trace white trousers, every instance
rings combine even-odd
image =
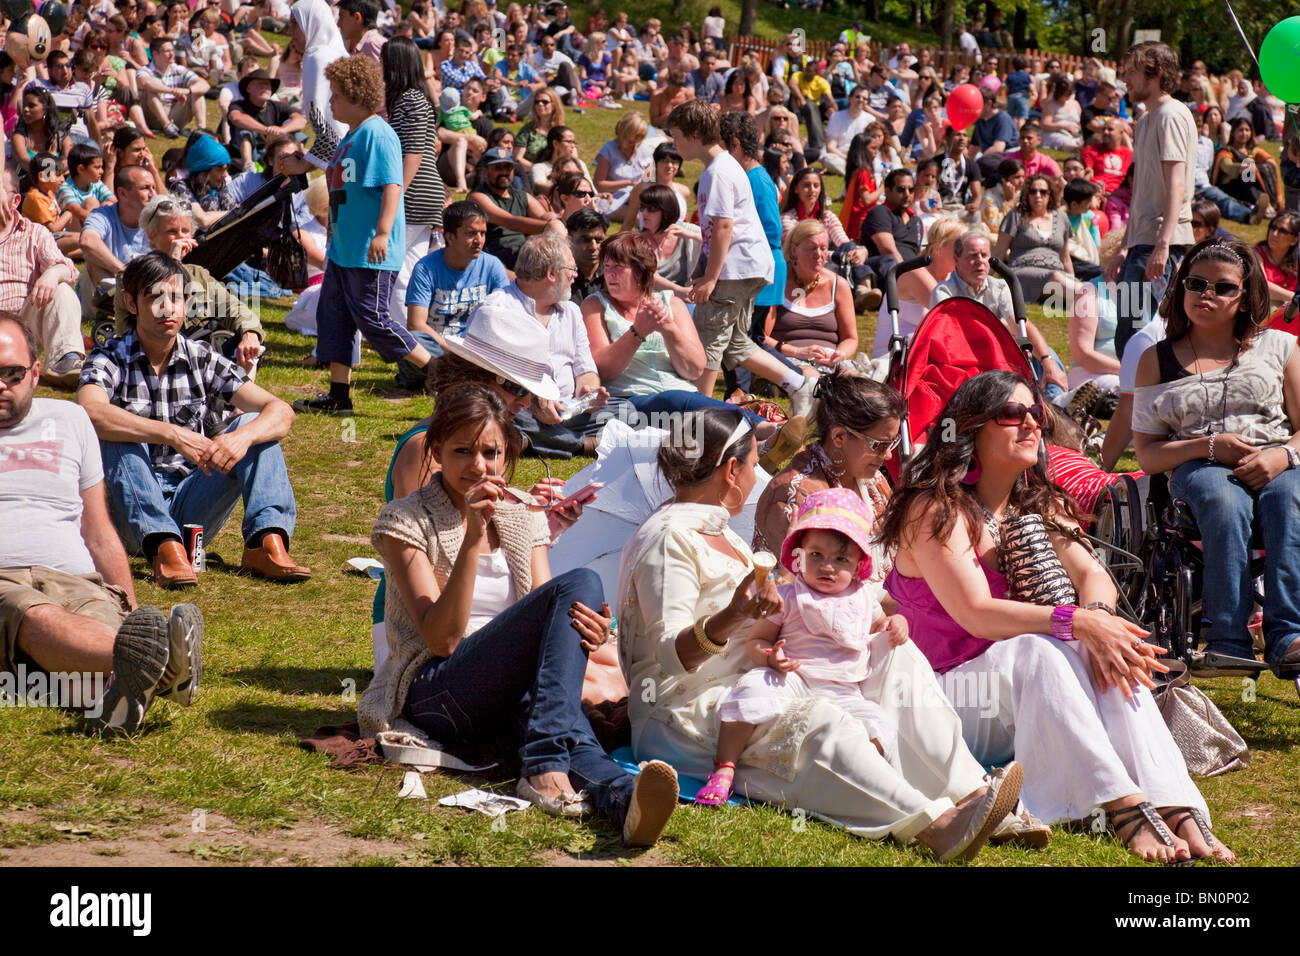
[[[897,729],[880,704],[864,695],[859,684],[807,678],[799,671],[782,672],[766,667],[755,667],[742,675],[720,707],[720,720],[730,723],[759,724],[779,717],[790,701],[802,698],[821,697],[830,700],[861,722],[871,739],[879,741],[888,759],[897,753]]]
[[[82,309],[77,294],[71,285],[59,283],[50,303],[39,308],[29,300],[18,314],[19,322],[32,331],[45,358],[45,366],[70,353],[84,356],[86,352],[81,326]]]
[[[956,803],[985,786],[983,769],[963,743],[961,720],[943,695],[926,659],[911,642],[891,649],[886,636],[878,635],[871,641],[871,675],[860,685],[864,695],[878,702],[898,727],[898,768],[881,756],[858,720],[831,701],[817,700],[808,715],[807,734],[800,748],[792,781],[747,764],[743,753],[736,769],[735,791],[753,799],[799,809],[866,838],[910,841]],[[703,778],[712,773],[716,739],[695,740],[656,719],[633,731],[637,760],[663,759],[684,773]]]
[[[407,328],[406,290],[416,264],[433,249],[441,247],[429,245],[432,233],[430,225],[406,225],[406,253],[390,296],[390,313],[395,323],[402,329]]]
[[[1061,642],[1043,635],[1027,634],[994,643],[984,654],[943,674],[939,679],[963,724],[965,740],[975,757],[990,765],[1004,763],[1014,755],[1025,771],[1020,800],[1029,811],[1049,823],[1086,819],[1097,806],[1141,791],[1156,806],[1193,806],[1209,816],[1205,802],[1189,776],[1184,761],[1148,689],[1140,687],[1129,701],[1117,687],[1098,694],[1091,673],[1088,651],[1079,642]]]

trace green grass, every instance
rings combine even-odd
[[[523,865],[574,859],[687,865],[930,865],[919,850],[862,840],[810,818],[768,807],[678,810],[660,844],[648,854],[628,854],[607,822],[567,823],[532,811],[508,816],[502,831],[481,815],[437,806],[436,799],[476,785],[512,793],[512,781],[442,773],[425,775],[430,801],[398,800],[402,771],[381,765],[343,773],[296,743],[322,725],[351,722],[371,666],[370,611],[374,582],[340,570],[348,557],[370,556],[369,529],[381,505],[383,480],[396,437],[432,410],[429,398],[393,397],[392,370],[367,349],[353,390],[358,412],[348,420],[303,415],[283,444],[300,507],[293,555],[316,572],[309,583],[283,588],[230,573],[240,559],[239,512],[208,542],[211,564],[192,597],[207,617],[204,687],[193,708],[157,704],[137,739],[108,741],[86,734],[76,718],[49,710],[0,708],[0,863],[17,859],[95,862],[111,860],[250,865],[296,862],[381,866],[443,863]],[[1247,864],[1299,864],[1300,851],[1289,823],[1300,809],[1295,781],[1300,774],[1300,712],[1294,688],[1265,676],[1251,701],[1234,680],[1200,682],[1252,745],[1251,769],[1199,782],[1215,814],[1216,830]],[[284,308],[266,304],[261,313],[270,338],[258,382],[288,401],[311,393],[324,385],[325,373],[299,367],[312,342],[283,328]],[[985,850],[974,865],[1139,866],[1113,839],[1059,830],[1047,851]],[[596,110],[570,118],[588,161],[611,134],[618,113]],[[175,597],[154,587],[142,561],[132,560],[140,602],[169,606]],[[1056,349],[1066,353],[1065,320],[1030,311]],[[538,461],[524,461],[516,481],[525,486],[543,473]],[[582,459],[551,464],[557,475],[569,476],[588,462]],[[863,342],[874,336],[875,316],[859,319]]]

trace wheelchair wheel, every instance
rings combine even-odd
[[[96,347],[102,346],[115,335],[115,320],[111,317],[94,322],[91,329],[91,337]]]
[[[1135,609],[1142,601],[1147,580],[1146,559],[1151,549],[1147,540],[1145,494],[1141,484],[1130,476],[1125,475],[1102,491],[1094,508],[1096,515],[1093,535],[1103,543],[1098,549],[1098,558],[1115,579],[1118,589]]]

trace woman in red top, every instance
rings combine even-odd
[[[882,123],[877,122],[869,125],[863,132],[856,135],[851,142],[846,161],[846,190],[841,216],[847,234],[851,237],[859,236],[868,211],[881,201],[883,194],[883,183],[877,180],[876,160],[884,145],[886,138],[886,129]]]
[[[1277,216],[1270,222],[1266,238],[1254,246],[1263,266],[1263,271],[1268,283],[1270,301],[1275,305],[1283,305],[1292,298],[1297,288],[1297,245],[1300,240],[1300,215],[1287,211]]]

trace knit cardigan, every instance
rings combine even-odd
[[[465,536],[463,515],[444,491],[440,472],[430,482],[405,498],[387,503],[372,529],[371,542],[382,555],[381,540],[387,537],[425,551],[431,560],[438,587],[444,589]],[[363,738],[390,728],[403,710],[412,679],[432,657],[396,586],[387,588],[385,619],[389,656],[380,667],[358,703],[358,720]],[[532,591],[531,562],[533,548],[550,542],[544,516],[515,503],[499,502],[492,520],[513,578],[516,597]],[[384,560],[386,575],[391,578],[393,571]]]

